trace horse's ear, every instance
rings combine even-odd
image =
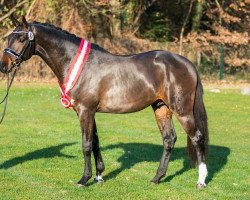
[[[10,16],[10,20],[11,20],[13,25],[16,26],[20,25],[19,24],[19,22],[14,15],[15,14],[11,14]]]
[[[25,16],[22,16],[22,22],[26,29],[27,27],[28,29],[28,22],[26,20]]]

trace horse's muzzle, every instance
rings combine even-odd
[[[0,61],[0,71],[5,74],[8,72],[8,67],[5,65],[6,64]]]
[[[7,53],[4,53],[1,60],[0,61],[0,71],[5,74],[9,73],[10,71],[9,67],[11,67],[12,63],[10,58],[5,54]]]

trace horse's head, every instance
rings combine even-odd
[[[12,15],[11,19],[16,28],[13,31],[8,37],[8,47],[4,49],[4,52],[1,60],[0,61],[0,71],[4,73],[8,73],[11,72],[13,68],[19,67],[22,62],[28,59],[33,55],[35,47],[34,42],[34,35],[32,31],[31,27],[27,22],[25,18],[26,17],[23,17],[21,22],[20,22],[13,16]]]

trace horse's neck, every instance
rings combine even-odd
[[[78,46],[77,46],[80,40],[80,38],[78,42],[78,38],[74,39],[74,41],[67,39],[67,37],[63,37],[61,32],[57,30],[48,30],[44,27],[40,26],[36,26],[38,27],[35,27],[36,49],[36,54],[42,58],[48,65],[52,70],[58,79],[61,84],[63,83],[65,76],[67,73],[71,60],[77,52]]]

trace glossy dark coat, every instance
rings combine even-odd
[[[176,140],[176,135],[172,121],[172,114],[174,114],[180,122],[189,137],[188,141],[189,153],[194,165],[198,158],[198,163],[205,163],[205,154],[207,153],[208,137],[206,114],[202,98],[202,86],[196,69],[192,63],[185,58],[179,55],[164,51],[157,50],[134,55],[122,56],[112,54],[95,44],[92,44],[89,56],[85,66],[76,85],[70,93],[70,97],[75,99],[74,108],[79,118],[82,131],[83,151],[85,162],[84,174],[78,184],[85,185],[92,175],[91,160],[91,152],[93,151],[96,163],[96,174],[100,177],[104,170],[104,166],[99,147],[97,132],[94,116],[96,112],[119,113],[127,113],[139,111],[151,105],[154,110],[157,123],[162,134],[164,149],[159,168],[156,175],[151,181],[157,184],[164,175],[165,175],[171,152]],[[78,37],[51,25],[36,22],[28,24],[24,18],[22,23],[16,22],[16,30],[32,30],[35,37],[34,43],[25,53],[23,60],[27,60],[34,54],[39,56],[45,61],[55,74],[61,84],[62,84],[67,73],[72,59],[76,54],[80,41]],[[17,52],[21,51],[27,41],[24,34],[10,34],[8,41],[8,46]],[[0,66],[0,70],[5,73],[12,67],[13,61],[13,57],[4,53]],[[24,37],[21,41],[19,37]]]

